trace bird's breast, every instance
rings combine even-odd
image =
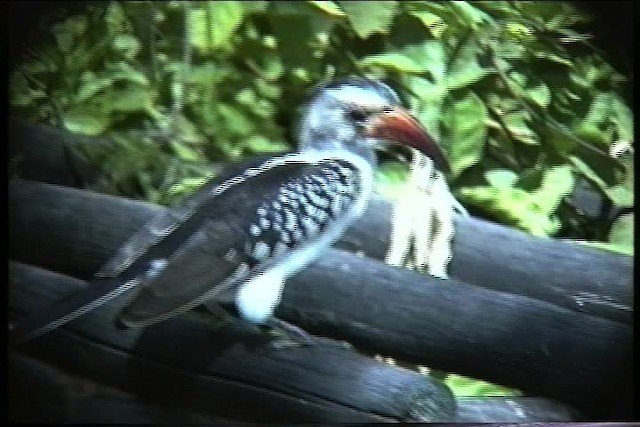
[[[249,262],[258,272],[239,287],[236,297],[236,304],[241,315],[247,320],[260,324],[268,319],[279,302],[285,280],[313,261],[328,247],[341,237],[344,232],[363,212],[370,197],[373,185],[373,171],[369,163],[355,157],[323,162],[321,167],[312,169],[312,172],[292,179],[284,183],[276,194],[259,205],[248,231],[250,238],[243,250]]]

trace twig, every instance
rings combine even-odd
[[[243,61],[244,65],[251,71],[263,80],[268,81],[269,81],[269,79],[261,70],[253,59],[247,59]]]

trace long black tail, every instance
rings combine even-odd
[[[20,345],[41,335],[51,331],[75,319],[136,287],[141,280],[135,278],[125,281],[121,279],[114,278],[112,279],[100,279],[93,282],[88,288],[69,298],[54,304],[50,309],[35,314],[28,317],[9,330],[9,346],[14,347]]]

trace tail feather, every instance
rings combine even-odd
[[[58,303],[54,303],[51,309],[29,316],[9,330],[9,346],[15,347],[53,330],[97,308],[136,287],[141,281],[137,278],[125,281],[114,279],[98,280],[86,289]]]

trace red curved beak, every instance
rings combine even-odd
[[[449,172],[450,168],[447,160],[443,152],[436,142],[431,138],[425,128],[412,116],[405,109],[398,107],[385,110],[371,118],[365,131],[368,136],[376,138],[385,139],[401,143],[417,149],[432,159],[436,167],[443,172]]]

